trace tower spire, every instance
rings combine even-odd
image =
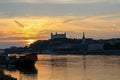
[[[82,43],[83,44],[85,44],[85,33],[83,31]]]
[[[83,39],[85,39],[85,33],[83,31]]]

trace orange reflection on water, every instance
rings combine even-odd
[[[9,76],[19,79],[17,80],[21,80],[20,77],[21,79],[20,72],[18,70],[12,71],[4,70],[4,74],[7,75],[11,75]]]
[[[67,56],[60,56],[62,55],[57,56],[53,55],[54,56],[48,55],[50,56],[46,55],[42,55],[38,56],[42,58],[38,59],[40,60],[36,62],[36,65],[35,65],[38,70],[38,80],[81,80],[83,79],[83,75],[82,72],[83,74],[83,69],[80,68],[84,68],[77,65],[82,65],[81,62],[76,61],[78,62],[76,64],[75,62],[76,67],[75,68],[73,64],[74,64],[71,60],[69,60]],[[79,60],[80,59],[76,59],[73,61]],[[74,74],[76,75],[73,75]]]
[[[19,80],[120,80],[120,68],[119,70],[120,64],[120,57],[118,56],[93,56],[87,55],[89,56],[85,56],[86,59],[83,58],[85,57],[81,55],[49,55],[39,55],[38,61],[36,62],[35,66],[37,70],[37,73],[31,74],[27,74],[23,72],[17,70],[15,71],[11,71],[5,70],[4,73],[12,76],[13,77],[17,78]]]

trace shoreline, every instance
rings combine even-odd
[[[50,54],[51,55],[70,55],[68,54],[73,55],[120,55],[120,50],[100,50],[96,51],[55,51],[48,53],[39,53],[37,54],[42,54],[46,55]]]
[[[12,77],[8,75],[4,75],[3,71],[0,71],[0,80],[17,80],[17,79]]]

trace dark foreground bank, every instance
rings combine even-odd
[[[1,70],[0,73],[0,80],[18,80],[15,78],[10,77],[12,76],[4,75],[2,71]]]

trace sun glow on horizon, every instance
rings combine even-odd
[[[0,43],[3,44],[4,42],[5,46],[7,46],[11,45],[13,43],[18,46],[20,45],[20,44],[24,46],[28,45],[27,46],[33,43],[37,40],[47,40],[50,38],[50,34],[51,32],[56,33],[56,32],[61,33],[66,32],[68,37],[72,35],[74,39],[75,38],[76,38],[80,39],[82,35],[82,32],[85,32],[87,37],[89,37],[95,39],[102,39],[115,38],[119,38],[120,34],[120,18],[116,17],[120,15],[118,15],[112,14],[114,15],[102,15],[86,17],[84,16],[77,17],[79,16],[59,16],[55,17],[47,16],[37,16],[25,17],[7,18],[0,18],[0,29],[1,27],[0,34]]]
[[[37,40],[31,39],[27,40],[26,39],[26,44],[30,45],[31,44],[35,42]]]

